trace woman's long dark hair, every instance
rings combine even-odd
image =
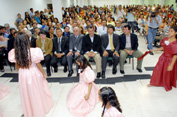
[[[80,64],[83,63],[82,67],[81,65],[80,68],[81,69],[83,70],[80,72],[83,72],[85,68],[87,68],[88,65],[91,69],[92,68],[89,62],[85,57],[84,55],[80,55],[76,57],[76,62],[77,60]]]
[[[109,102],[111,106],[115,107],[119,112],[122,112],[122,109],[120,108],[120,104],[114,91],[111,87],[104,87],[100,89],[100,96],[103,102],[102,106],[103,108],[102,117],[103,117],[107,103]]]
[[[14,45],[15,49],[15,57],[17,68],[29,68],[29,66],[30,66],[32,62],[31,61],[30,46],[31,46],[30,43],[29,38],[25,33],[21,32],[19,32],[16,36]]]

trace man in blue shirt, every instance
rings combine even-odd
[[[128,9],[127,15],[126,13],[128,23],[132,28],[132,33],[134,33],[134,14],[132,9]]]
[[[4,26],[0,26],[0,33],[3,33],[3,37],[6,38],[8,38],[9,34],[6,33],[6,30]]]
[[[161,25],[162,21],[161,18],[162,17],[158,15],[158,12],[152,12],[149,18],[148,19],[148,46],[147,46],[149,50],[152,50],[153,49],[153,45],[152,45],[154,41],[156,35],[159,25]],[[154,55],[153,52],[150,52],[151,55]]]

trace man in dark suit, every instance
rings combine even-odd
[[[74,27],[73,33],[70,37],[69,42],[69,53],[67,55],[67,59],[69,70],[68,78],[69,77],[71,77],[73,73],[72,65],[73,63],[73,58],[75,58],[80,55],[80,54],[82,47],[83,36],[84,35],[80,34],[80,30],[79,27]],[[78,70],[78,66],[76,64],[76,71]]]
[[[39,37],[36,41],[36,47],[42,48],[41,49],[44,55],[44,61],[47,68],[47,76],[51,76],[50,67],[50,65],[51,59],[53,55],[52,51],[53,49],[53,41],[49,38],[46,37],[46,33],[43,31],[42,30],[39,34]]]
[[[59,28],[57,28],[56,30],[56,34],[57,38],[56,36],[53,40],[53,51],[54,55],[51,61],[51,64],[54,68],[54,72],[57,72],[58,71],[58,67],[57,63],[60,62],[62,66],[63,64],[64,68],[63,72],[67,72],[67,61],[66,56],[69,50],[69,41],[67,37],[62,36],[63,33],[61,29]]]
[[[84,56],[87,58],[88,62],[90,58],[93,58],[95,60],[96,64],[97,78],[100,78],[101,76],[101,58],[100,54],[101,50],[101,39],[99,35],[95,34],[94,33],[94,28],[95,27],[91,26],[88,29],[88,33],[90,34],[88,34],[85,36],[84,36],[82,44],[82,49]]]
[[[16,30],[13,34],[13,37],[12,38],[8,40],[7,48],[8,52],[14,48],[14,46],[15,38],[17,34]]]
[[[13,38],[13,33],[16,32],[15,28],[10,28],[10,32],[9,37],[8,35],[9,40]]]
[[[125,74],[124,69],[124,64],[127,56],[130,55],[131,55],[137,58],[141,57],[144,54],[138,50],[138,40],[137,35],[130,33],[131,32],[131,28],[130,25],[125,25],[124,27],[124,31],[122,32],[125,32],[121,35],[120,36],[120,72],[121,74]],[[137,70],[140,72],[142,72],[141,67],[142,67],[142,63],[143,59],[142,60],[138,60],[137,63]]]
[[[112,74],[116,74],[117,72],[117,67],[119,60],[119,46],[120,48],[119,40],[119,36],[116,34],[114,34],[115,28],[113,25],[109,25],[107,26],[108,30],[108,33],[101,36],[102,42],[102,49],[103,53],[102,62],[102,78],[105,78],[105,74],[107,63],[108,57],[113,57],[113,65]]]
[[[31,47],[34,47],[35,49],[36,45],[36,40],[38,40],[34,37],[32,35],[31,31],[28,30],[24,32],[28,35],[31,45]]]
[[[70,38],[70,34],[71,35],[69,26],[65,26],[64,29],[63,36],[64,36],[68,38]]]

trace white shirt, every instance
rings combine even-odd
[[[34,15],[34,11],[33,14],[30,10],[29,13],[29,15],[31,19],[32,19],[35,14]]]
[[[91,40],[92,44],[94,40],[94,35],[93,37],[89,36]],[[93,52],[93,50],[92,48],[90,52]],[[94,51],[95,54],[98,54],[96,53],[98,52]],[[88,53],[89,53],[89,51],[85,52]]]
[[[29,39],[31,43],[31,39],[32,37],[29,38]]]
[[[124,19],[123,15],[125,15],[125,13],[122,8],[121,12],[118,8],[117,16],[118,14],[117,18],[122,17]]]
[[[139,18],[138,21],[138,26],[141,27],[142,27],[142,26],[143,21],[145,25],[145,20],[143,18],[143,20]]]
[[[106,34],[107,32],[107,27],[105,26],[106,27],[101,26],[99,28],[98,26],[98,31],[97,31],[100,36]]]
[[[111,50],[110,39],[110,35],[108,33],[108,44],[106,50]],[[112,37],[113,40],[113,34],[111,35]]]
[[[131,40],[130,35],[128,35],[130,36],[126,35],[126,47],[124,48],[131,48]]]
[[[127,17],[128,19],[127,18],[128,22],[133,22],[134,20],[134,15],[130,12],[131,13],[127,13]]]

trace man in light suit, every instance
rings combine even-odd
[[[115,28],[113,25],[109,25],[107,26],[108,30],[108,33],[101,36],[102,42],[102,49],[103,53],[102,62],[102,78],[105,78],[105,75],[107,63],[108,57],[113,57],[113,65],[112,74],[116,74],[117,72],[117,67],[119,60],[119,46],[120,48],[119,40],[119,36],[116,34],[114,34]]]
[[[41,49],[44,55],[44,61],[47,68],[47,76],[51,76],[50,67],[50,65],[51,59],[53,55],[52,51],[53,49],[53,41],[49,38],[46,37],[46,33],[43,31],[42,30],[39,34],[39,37],[36,41],[36,47],[42,48]]]
[[[138,40],[137,35],[130,33],[131,32],[131,28],[130,25],[125,25],[124,28],[124,34],[120,35],[120,72],[121,74],[125,74],[124,70],[124,66],[125,60],[128,55],[131,55],[137,58],[141,57],[143,54],[142,52],[138,50]],[[137,63],[137,70],[140,72],[142,72],[141,66],[142,68],[142,64],[143,58],[142,60],[138,60]]]
[[[84,55],[89,62],[90,57],[91,58],[93,58],[96,64],[97,78],[100,78],[101,76],[101,55],[100,57],[101,49],[101,39],[99,35],[95,34],[94,33],[94,28],[95,27],[92,26],[88,27],[88,31],[89,35],[88,33],[85,37],[84,35],[82,46],[82,49],[84,53]]]
[[[73,58],[75,58],[80,55],[82,48],[82,44],[83,36],[84,35],[80,34],[80,30],[79,27],[74,27],[73,33],[70,37],[69,42],[69,53],[67,55],[67,59],[69,71],[68,77],[71,77],[73,73],[72,65],[73,63]],[[76,64],[76,71],[78,70],[78,66]]]
[[[53,51],[54,55],[51,61],[51,66],[55,67],[54,68],[54,72],[57,72],[58,71],[58,67],[57,63],[60,62],[62,66],[63,65],[64,67],[63,72],[67,72],[67,63],[66,56],[69,50],[69,41],[67,37],[62,36],[63,34],[62,30],[59,28],[57,28],[56,30],[56,34],[57,38],[56,36],[53,40]]]

